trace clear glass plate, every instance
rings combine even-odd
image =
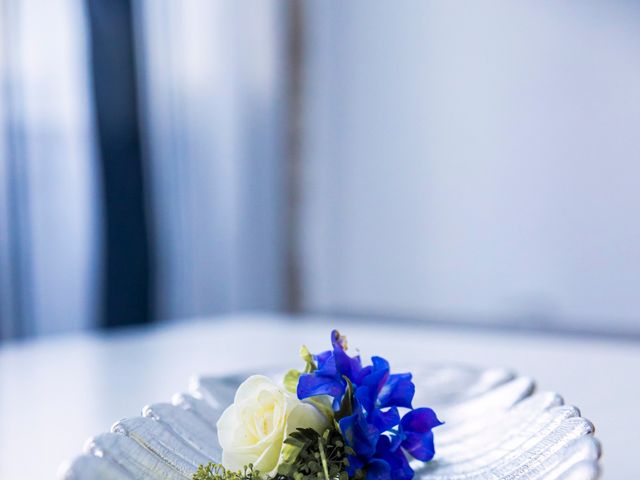
[[[581,416],[576,407],[566,405],[558,394],[550,392],[537,392],[533,380],[503,369],[483,369],[460,365],[426,365],[411,368],[416,386],[414,404],[433,407],[445,424],[435,430],[436,457],[427,464],[413,462],[416,477],[424,480],[593,479],[599,476],[600,444],[593,436],[594,426]],[[97,435],[87,441],[83,454],[61,467],[59,478],[69,480],[190,479],[199,464],[220,460],[221,450],[217,440],[216,422],[223,409],[231,403],[236,389],[249,374],[238,374],[224,377],[203,376],[192,380],[188,393],[175,394],[170,403],[158,403],[144,407],[141,416],[124,419],[114,424],[110,432]],[[282,378],[278,372],[269,372],[276,378]]]

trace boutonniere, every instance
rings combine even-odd
[[[305,363],[304,370],[290,370],[280,383],[261,375],[251,376],[238,387],[233,403],[223,413],[217,423],[219,441],[223,450],[221,464],[202,465],[194,475],[194,480],[341,480],[357,479],[378,480],[409,480],[414,474],[409,460],[431,461],[435,453],[432,429],[442,424],[432,409],[424,407],[414,408],[412,404],[415,388],[411,373],[391,373],[389,362],[381,357],[373,356],[369,365],[363,365],[360,355],[348,356],[346,338],[334,330],[331,334],[332,349],[313,355],[303,346],[300,354]]]

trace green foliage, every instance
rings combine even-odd
[[[291,434],[285,441],[286,448],[282,464],[278,467],[278,475],[289,479],[298,480],[349,480],[345,468],[348,463],[346,455],[354,453],[344,443],[342,436],[336,429],[327,429],[322,435],[310,428],[299,429]]]
[[[354,390],[353,385],[349,378],[345,376],[342,377],[346,383],[345,393],[341,401],[340,408],[335,414],[335,419],[336,421],[348,416],[352,415],[353,411],[354,399]]]
[[[348,463],[346,455],[353,454],[352,450],[344,444],[343,437],[336,428],[326,429],[322,435],[310,428],[296,430],[285,440],[283,450],[283,460],[279,467],[275,476],[262,475],[251,464],[236,472],[227,470],[220,464],[212,462],[206,465],[201,465],[193,476],[191,480],[350,480],[345,469]]]
[[[303,345],[300,349],[299,354],[302,359],[305,363],[304,373],[311,373],[317,370],[317,366],[313,358],[313,356],[310,352],[307,347]]]
[[[235,472],[227,470],[220,464],[211,462],[207,464],[199,466],[197,471],[193,475],[192,480],[259,480],[263,479],[258,470],[254,470],[253,465],[249,464],[239,471]]]
[[[290,393],[296,394],[300,376],[304,373],[311,373],[318,369],[313,357],[307,347],[303,345],[300,349],[299,353],[301,358],[305,362],[305,366],[303,372],[293,369],[289,370],[285,375],[283,381],[284,386]],[[306,402],[313,404],[330,422],[333,418],[334,417],[330,398],[327,396],[318,396],[306,399]]]
[[[296,394],[297,390],[297,387],[301,373],[297,370],[291,368],[285,375],[283,382],[284,387],[291,393]]]

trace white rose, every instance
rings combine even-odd
[[[289,434],[299,428],[312,428],[321,433],[326,427],[328,422],[325,416],[311,404],[301,401],[293,394],[278,385],[266,376],[255,375],[250,377],[241,384],[235,394],[234,403],[224,411],[217,423],[219,442],[223,450],[222,463],[226,469],[237,470],[250,463],[262,473],[267,474],[274,472],[279,463],[283,442]]]

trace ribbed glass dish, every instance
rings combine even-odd
[[[565,405],[561,396],[552,392],[537,392],[532,379],[501,369],[485,369],[456,365],[433,365],[412,369],[416,386],[414,404],[433,407],[445,424],[435,430],[436,457],[428,464],[415,463],[416,478],[427,480],[474,480],[541,479],[586,480],[599,478],[600,443],[593,437],[594,427],[574,406]],[[159,403],[145,406],[140,417],[128,418],[115,423],[109,433],[102,433],[88,440],[83,454],[61,467],[59,478],[66,480],[190,479],[199,464],[220,460],[221,450],[217,441],[216,422],[223,409],[232,402],[236,388],[248,375],[237,375],[223,377],[199,377],[192,381],[188,393],[176,394],[170,403]]]

